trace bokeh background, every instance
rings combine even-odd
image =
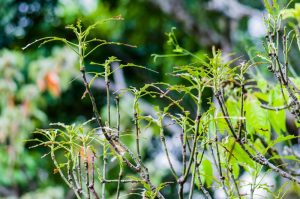
[[[188,62],[188,60],[167,58],[163,60],[158,59],[155,63],[151,54],[155,53],[162,54],[171,52],[170,48],[166,43],[166,34],[173,26],[179,42],[183,47],[200,55],[204,53],[209,54],[213,45],[227,53],[234,52],[246,60],[253,49],[261,48],[262,39],[265,33],[263,18],[265,12],[262,0],[109,0],[0,0],[0,198],[72,198],[73,194],[66,187],[58,175],[53,173],[54,167],[49,157],[41,158],[47,151],[42,148],[30,149],[31,144],[24,140],[34,138],[32,132],[37,128],[47,128],[51,122],[63,122],[69,124],[76,122],[85,121],[93,117],[89,101],[81,98],[84,88],[79,75],[77,57],[71,50],[58,43],[51,43],[41,47],[34,46],[22,51],[22,47],[38,38],[55,35],[71,40],[75,39],[74,35],[65,29],[66,25],[75,23],[79,18],[86,26],[99,20],[119,15],[123,16],[125,20],[120,22],[105,23],[94,30],[91,36],[103,39],[128,43],[138,47],[132,48],[117,46],[111,46],[100,49],[90,57],[88,61],[102,62],[109,56],[115,56],[124,61],[142,65],[158,72],[152,73],[146,70],[136,69],[124,70],[119,79],[112,80],[112,85],[122,85],[139,87],[146,83],[157,81],[179,81],[165,74],[172,71],[172,66]],[[100,80],[95,88],[97,101],[101,102],[104,91]],[[166,177],[163,169],[154,176],[159,179]],[[152,158],[157,152],[153,149],[145,149]],[[130,127],[132,120],[124,118],[124,123]],[[160,164],[159,155],[154,156],[158,158],[153,164]],[[155,142],[155,138],[150,137],[149,142]],[[88,66],[89,70],[94,70],[93,66]],[[207,90],[207,98],[212,94]],[[129,111],[124,108],[124,114]]]

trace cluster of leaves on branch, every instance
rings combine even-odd
[[[183,80],[181,84],[170,84],[166,82],[158,82],[147,84],[141,88],[131,88],[111,92],[110,83],[112,74],[126,67],[144,68],[133,64],[120,64],[118,68],[111,68],[112,63],[121,61],[112,56],[102,64],[90,63],[101,67],[102,72],[90,72],[86,70],[85,58],[102,46],[109,45],[131,45],[98,39],[89,39],[90,32],[103,23],[122,19],[117,17],[102,21],[84,29],[80,22],[69,27],[77,37],[76,43],[57,37],[48,37],[35,41],[45,43],[55,41],[62,41],[78,55],[81,74],[85,87],[83,96],[90,99],[94,118],[86,123],[77,125],[56,124],[57,128],[36,130],[36,134],[42,134],[45,139],[31,140],[39,143],[34,146],[44,146],[50,149],[49,153],[55,166],[54,173],[59,173],[65,182],[74,192],[77,198],[108,198],[107,185],[112,183],[115,190],[114,197],[120,198],[121,193],[131,195],[137,194],[144,198],[165,198],[169,188],[175,187],[179,198],[192,198],[195,193],[200,193],[207,198],[212,198],[214,193],[219,190],[228,198],[256,198],[257,189],[268,190],[274,197],[281,198],[285,193],[284,186],[300,186],[299,171],[299,157],[293,145],[297,137],[293,135],[288,135],[285,126],[285,110],[289,110],[299,121],[299,86],[296,79],[290,76],[288,56],[294,38],[299,38],[298,29],[291,29],[286,25],[279,7],[274,0],[273,8],[267,1],[266,6],[269,13],[266,19],[268,31],[265,42],[265,52],[259,52],[251,62],[242,61],[238,58],[224,57],[221,51],[213,48],[211,56],[197,55],[181,47],[176,38],[173,29],[168,35],[168,44],[173,47],[173,54],[163,55],[153,55],[155,59],[173,56],[191,57],[194,62],[174,67],[174,71],[170,75]],[[144,137],[150,127],[156,129],[155,135],[160,137],[160,145],[169,168],[170,175],[167,181],[154,182],[151,176],[159,167],[153,170],[148,169],[151,162],[142,151]],[[134,95],[132,107],[132,129],[124,129],[121,122],[120,101],[128,92]],[[104,78],[106,90],[106,117],[101,117],[99,104],[95,99],[92,87],[94,81],[100,77]],[[179,127],[179,131],[173,132],[181,146],[179,158],[172,154],[167,139],[169,133],[167,127],[171,125]],[[168,105],[156,106],[153,115],[147,115],[141,110],[142,98],[154,98]],[[280,183],[275,192],[273,185],[261,183],[263,176],[273,174],[288,180],[286,184]],[[270,84],[259,72],[258,67],[267,67],[277,80],[277,83]],[[112,178],[107,168],[119,166],[119,172],[116,178]],[[211,89],[213,96],[209,99],[204,99],[204,92]],[[251,181],[243,181],[242,176],[246,173],[251,176]],[[135,139],[135,145],[126,145],[128,139]],[[87,73],[94,75],[90,82],[87,78]],[[87,124],[94,124],[95,128],[87,127]],[[203,109],[204,105],[208,105],[209,109]],[[184,103],[189,100],[189,107]],[[285,146],[288,151],[282,151]]]

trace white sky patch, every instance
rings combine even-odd
[[[248,31],[251,36],[257,38],[265,36],[265,35],[267,31],[265,26],[263,17],[261,16],[256,15],[251,17],[250,16],[248,23]]]
[[[92,12],[97,8],[98,4],[97,2],[99,1],[96,0],[78,0],[80,5],[81,5],[86,12],[90,13]]]
[[[271,197],[270,193],[269,193],[263,188],[266,188],[270,190],[270,191],[274,191],[275,183],[275,176],[271,174],[273,173],[268,174],[261,172],[258,177],[256,181],[256,182],[260,184],[260,186],[256,188],[253,195],[255,196],[253,197],[257,199],[261,199],[270,198]],[[246,194],[245,198],[250,198],[251,188],[250,184],[251,184],[253,180],[250,174],[246,173],[245,173],[241,176],[240,180],[241,182],[240,193],[242,194]]]
[[[258,177],[256,182],[260,184],[255,190],[253,194],[254,198],[256,199],[260,199],[271,198],[270,192],[269,194],[268,191],[263,188],[268,188],[271,192],[274,191],[275,183],[275,179],[274,175],[270,174],[267,174],[262,172]],[[241,195],[242,194],[244,199],[250,199],[251,193],[251,184],[253,180],[251,175],[247,173],[245,173],[241,176],[240,181],[241,181],[239,189]],[[214,198],[222,199],[226,199],[227,198],[223,190],[223,189],[220,188],[214,192]]]

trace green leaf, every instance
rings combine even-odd
[[[240,169],[239,164],[237,164],[233,163],[232,165],[231,163],[232,171],[234,178],[236,178],[236,180],[239,176],[239,173]]]
[[[248,95],[248,96],[245,102],[246,120],[246,128],[249,134],[252,135],[255,133],[258,133],[263,136],[266,140],[270,140],[270,125],[267,112],[266,110],[261,108],[260,105],[261,104],[258,100],[254,95]]]
[[[230,137],[226,143],[224,143],[224,148],[225,146],[228,150],[232,150],[231,159],[231,161],[230,159],[232,165],[237,164],[238,164],[244,167],[244,169],[248,170],[250,168],[248,167],[255,168],[255,164],[253,160],[250,158],[249,157],[246,153],[241,147],[238,143],[235,143],[235,139],[231,137],[231,139]],[[235,173],[234,175],[238,175],[239,174]],[[234,148],[231,147],[235,146],[234,147]],[[238,172],[236,171],[235,171],[234,172]]]
[[[288,9],[284,9],[279,13],[282,15],[283,19],[292,18],[296,19],[299,24],[300,22],[300,3],[295,3],[295,8]]]
[[[272,14],[273,12],[273,11],[269,2],[269,0],[263,0],[264,2],[265,8],[267,9],[268,13]]]
[[[257,87],[263,92],[261,93],[265,93],[267,91],[268,83],[265,79],[266,78],[257,78]]]
[[[279,143],[289,140],[296,138],[296,136],[292,135],[288,135],[286,136],[280,136],[278,137],[274,140],[272,140],[270,141],[268,146],[266,150],[273,147],[274,146]]]
[[[230,130],[226,121],[225,120],[223,115],[222,112],[218,112],[216,117],[214,119],[216,123],[218,131],[222,134],[224,134],[224,133],[226,130],[229,134]],[[216,132],[212,132],[214,136],[215,133]]]
[[[286,156],[274,155],[276,156],[272,156],[270,159],[270,160],[275,159],[282,159],[291,160],[295,161],[299,163],[300,161],[298,157],[290,155],[291,156]]]
[[[268,118],[272,127],[278,135],[282,135],[282,132],[286,132],[286,119],[285,110],[274,111],[272,110],[268,110]],[[284,100],[279,88],[275,90],[272,90],[269,94],[269,103],[274,107],[279,107],[284,105]]]
[[[206,186],[211,186],[213,182],[213,172],[212,163],[207,159],[203,159],[203,161],[202,161],[200,166],[199,169],[202,175],[201,176],[201,180],[205,182],[208,185]]]
[[[266,93],[259,92],[255,92],[254,94],[259,100],[268,101],[269,99],[269,95]]]
[[[230,116],[230,119],[233,125],[233,126],[237,126],[236,125],[239,119],[240,113],[240,105],[237,100],[236,101],[233,97],[229,97],[226,102],[225,104],[227,108],[229,116]]]
[[[264,154],[265,150],[265,148],[260,139],[256,139],[254,143],[254,148],[261,153]]]

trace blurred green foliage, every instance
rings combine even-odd
[[[37,59],[29,59],[22,53],[18,51],[0,50],[0,67],[1,75],[0,88],[1,92],[0,117],[0,133],[1,137],[0,142],[0,148],[1,152],[0,161],[1,162],[0,171],[6,174],[0,178],[0,185],[8,188],[6,192],[13,195],[17,195],[27,190],[33,190],[41,186],[46,184],[43,182],[48,176],[46,169],[51,169],[50,165],[46,166],[47,162],[40,158],[41,156],[40,152],[26,149],[26,140],[30,138],[32,133],[35,129],[43,126],[48,123],[48,118],[45,112],[47,105],[53,101],[57,101],[58,95],[69,87],[69,82],[74,76],[74,68],[75,60],[74,53],[64,48],[54,49],[50,57],[40,57]]]

